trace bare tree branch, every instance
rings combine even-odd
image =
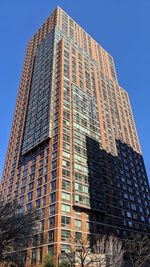
[[[99,255],[98,259],[99,261],[100,267],[101,265],[105,265],[108,267],[119,267],[123,266],[123,256],[124,254],[123,245],[122,241],[115,236],[111,235],[110,236],[104,235],[100,236],[99,236],[95,245],[94,246],[94,250],[97,255]]]
[[[69,262],[71,267],[77,265],[82,267],[87,266],[89,266],[94,261],[94,257],[92,253],[91,252],[91,247],[89,241],[86,239],[76,239],[72,238],[71,241],[71,248],[70,252],[63,253],[60,257],[68,259],[68,263]]]
[[[124,248],[125,246],[125,255],[129,262],[131,263],[132,267],[145,267],[150,266],[150,240],[148,236],[141,237],[139,236],[135,236],[128,239],[125,242]]]
[[[23,264],[22,260],[26,257],[28,256],[27,249],[32,240],[34,234],[36,230],[36,228],[35,211],[33,210],[27,213],[19,213],[19,211],[20,205],[15,201],[7,203],[2,203],[4,202],[0,201],[0,262],[15,262],[15,266],[23,266]]]

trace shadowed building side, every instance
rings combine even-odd
[[[134,151],[131,147],[117,140],[116,140],[118,152],[118,157],[114,156],[99,148],[99,143],[91,138],[87,136],[87,158],[89,178],[88,178],[90,202],[91,209],[89,218],[90,232],[94,234],[114,234],[119,237],[124,238],[128,237],[134,234],[150,234],[150,228],[149,223],[150,219],[149,208],[149,201],[150,193],[147,175],[146,174],[142,156]],[[103,209],[98,208],[102,205]],[[97,208],[94,207],[94,202]],[[99,182],[98,186],[97,180]]]

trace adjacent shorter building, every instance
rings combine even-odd
[[[19,89],[17,101],[3,173],[1,185],[1,196],[6,200],[17,199],[22,205],[21,211],[28,211],[33,207],[37,207],[37,220],[39,220],[39,233],[35,236],[31,250],[31,263],[41,263],[48,251],[52,251],[57,257],[61,252],[70,250],[70,237],[81,238],[85,236],[92,239],[97,234],[114,232],[117,236],[126,237],[133,233],[147,234],[150,232],[149,185],[138,138],[128,95],[126,91],[118,84],[116,72],[112,56],[107,52],[58,6],[28,43]]]

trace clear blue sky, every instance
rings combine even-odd
[[[118,76],[119,83],[129,94],[131,102],[142,149],[147,171],[150,178],[150,159],[149,161],[150,145],[149,141],[150,135],[150,44],[150,0],[23,0],[0,0],[0,32],[1,36],[0,49],[0,123],[1,127],[0,132],[0,172],[2,172],[10,131],[21,72],[25,53],[26,45],[28,41],[57,5],[59,5],[91,35],[114,57]]]

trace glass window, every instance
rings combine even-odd
[[[62,204],[62,211],[68,213],[70,213],[70,206],[65,204]]]
[[[65,225],[70,225],[71,218],[70,217],[62,216],[61,221],[62,226]]]
[[[54,193],[50,194],[50,199],[51,203],[55,202],[56,200],[56,195],[57,194]]]
[[[135,211],[136,211],[136,206],[133,202],[131,205],[131,209]]]
[[[41,187],[37,189],[37,197],[40,197],[41,195]]]
[[[43,248],[41,246],[38,253],[38,262],[41,263],[42,263],[42,262]]]
[[[31,201],[33,196],[33,192],[29,192],[28,195],[28,201]]]
[[[62,200],[66,201],[70,201],[70,194],[68,193],[62,192]]]
[[[68,181],[63,179],[62,182],[62,188],[66,190],[69,190],[70,188],[70,182]]]
[[[41,176],[38,180],[38,186],[42,185],[42,178]]]
[[[40,199],[36,200],[36,208],[39,208],[40,206]]]
[[[75,239],[80,239],[81,241],[82,237],[82,233],[80,232],[75,232]]]
[[[49,242],[53,242],[54,240],[54,230],[50,231],[49,232]]]
[[[75,227],[80,228],[82,227],[82,221],[81,220],[77,220],[76,218],[75,223]]]
[[[126,213],[128,218],[132,218],[132,214],[129,212]]]
[[[71,246],[66,244],[62,244],[61,247],[61,253],[69,253],[71,249]]]
[[[35,263],[36,261],[36,249],[32,249],[31,263]]]
[[[53,228],[55,224],[55,217],[51,217],[49,220],[49,228]]]
[[[51,184],[51,189],[52,191],[56,189],[56,181],[52,181]]]
[[[71,231],[67,230],[61,230],[61,239],[63,240],[67,239],[71,237]]]
[[[30,203],[26,205],[27,212],[28,210],[29,212],[32,208],[32,203]]]
[[[55,204],[54,204],[50,206],[50,215],[56,214],[55,213]]]

